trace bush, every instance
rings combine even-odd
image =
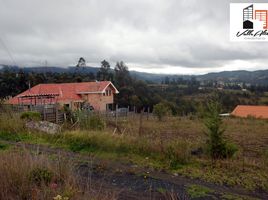
[[[234,156],[234,155],[238,150],[237,144],[236,146],[235,144],[228,142],[226,142],[226,147],[225,145],[226,151],[226,152],[224,156],[226,158],[230,158]]]
[[[9,148],[9,145],[5,144],[0,142],[0,151],[3,150],[5,150]]]
[[[157,116],[158,120],[161,121],[170,111],[169,107],[167,106],[163,103],[160,103],[156,104],[153,108],[153,114]]]
[[[237,150],[238,150],[236,146],[224,140],[223,135],[225,131],[222,127],[222,120],[220,116],[220,110],[221,112],[220,104],[216,102],[212,102],[207,105],[207,110],[204,116],[205,116],[205,123],[204,123],[207,129],[208,140],[207,141],[207,150],[209,154],[212,159],[216,159],[229,158],[233,156]]]
[[[49,170],[45,168],[42,168],[38,167],[36,168],[31,171],[30,172],[29,177],[30,181],[34,183],[39,186],[43,183],[46,185],[47,185],[51,182],[53,175],[53,173]]]
[[[189,145],[185,142],[177,142],[168,145],[165,150],[165,156],[168,158],[169,162],[169,166],[171,169],[175,169],[179,167],[180,165],[187,164],[190,160],[190,156]]]
[[[24,119],[30,121],[37,121],[41,120],[41,114],[39,112],[27,111],[28,112],[23,112],[20,117],[22,119]]]
[[[90,116],[89,121],[89,127],[94,130],[103,130],[105,126],[105,124],[101,117],[98,115],[92,115],[94,116]]]
[[[77,117],[79,122],[80,128],[86,130],[103,130],[105,127],[105,123],[103,119],[102,119],[100,115],[92,113],[86,112],[79,112],[81,113],[77,113]]]

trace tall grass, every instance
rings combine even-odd
[[[57,138],[51,142],[57,142],[59,144],[67,146],[70,150],[78,152],[91,152],[95,153],[100,152],[112,153],[118,155],[137,155],[143,157],[148,157],[163,164],[161,165],[167,168],[175,168],[181,165],[186,164],[190,162],[190,149],[189,142],[185,141],[165,143],[162,143],[161,140],[151,140],[145,137],[132,137],[124,135],[113,135],[108,132],[102,132],[94,131],[96,132],[78,131],[65,132],[65,133]]]
[[[12,134],[21,133],[25,131],[24,123],[23,120],[20,119],[20,115],[21,114],[10,111],[11,112],[0,113],[0,131],[5,132],[14,133]]]
[[[14,152],[2,152],[0,155],[0,199],[11,200],[26,200],[30,199],[35,200],[45,200],[52,199],[58,196],[59,199],[75,199],[79,200],[88,199],[115,199],[114,194],[109,194],[102,191],[101,193],[95,191],[90,188],[84,187],[79,177],[75,175],[74,169],[72,163],[58,159],[53,161],[48,159],[48,157],[40,155],[33,155],[28,152],[20,152],[22,153]]]

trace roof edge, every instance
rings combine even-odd
[[[115,93],[118,94],[119,92],[116,87],[115,87],[111,81],[110,80],[104,89],[103,89],[102,93],[105,93],[106,88],[110,85],[113,85],[111,86],[115,89]]]

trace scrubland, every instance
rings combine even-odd
[[[252,191],[257,190],[268,191],[268,121],[264,120],[232,118],[223,118],[223,124],[225,131],[224,136],[227,141],[231,141],[237,146],[238,150],[235,155],[231,158],[215,161],[210,159],[206,152],[205,146],[207,138],[202,119],[196,116],[178,117],[169,116],[164,118],[163,121],[159,121],[154,117],[144,115],[141,119],[139,114],[117,119],[117,126],[114,126],[115,121],[111,122],[101,118],[102,125],[97,130],[95,126],[83,128],[66,124],[62,125],[62,132],[55,135],[49,135],[39,132],[26,129],[18,114],[12,113],[5,113],[0,115],[0,140],[6,141],[42,144],[60,148],[83,154],[93,154],[101,158],[133,163],[137,165],[151,168],[155,170],[159,170],[192,178],[197,178],[209,182],[225,185],[242,187]],[[6,192],[13,193],[16,189],[16,185],[22,185],[20,195],[28,194],[35,195],[35,191],[40,191],[38,184],[46,184],[45,188],[51,186],[44,183],[29,182],[29,175],[36,169],[44,169],[38,164],[45,162],[47,167],[54,174],[50,176],[55,178],[59,185],[55,191],[41,193],[42,198],[36,199],[44,199],[49,195],[50,197],[72,191],[81,190],[78,186],[75,178],[70,171],[60,171],[56,164],[47,159],[34,157],[28,154],[18,153],[10,153],[4,145],[0,146],[3,150],[0,155],[2,160],[0,168],[0,172],[9,171],[6,175],[0,174],[7,180],[13,180],[18,174],[22,173],[22,179],[12,183],[1,183],[3,186],[0,193]],[[61,182],[61,176],[69,177],[66,182]],[[16,163],[21,163],[20,168]],[[74,193],[74,195],[80,195],[80,193]]]

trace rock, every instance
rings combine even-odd
[[[60,132],[61,128],[58,124],[50,123],[52,122],[42,121],[30,121],[26,123],[26,127],[29,129],[32,129],[44,132],[50,134],[55,134],[59,132]]]

